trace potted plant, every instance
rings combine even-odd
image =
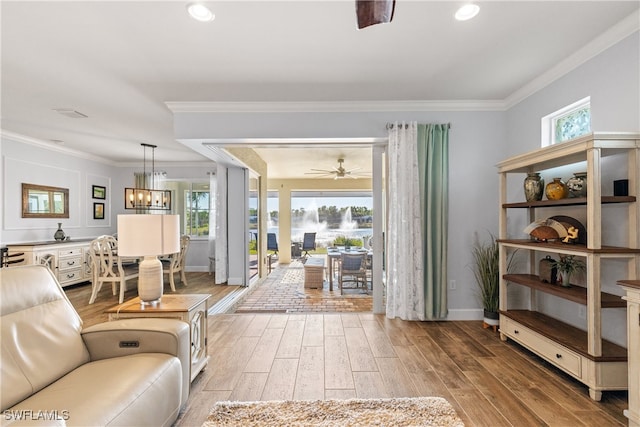
[[[484,243],[476,242],[472,251],[474,262],[473,271],[480,293],[480,297],[484,311],[484,325],[497,326],[499,322],[499,248],[494,236],[490,235],[490,242]]]
[[[499,260],[499,246],[494,236],[491,233],[489,242],[482,243],[477,240],[472,250],[474,262],[473,267],[473,271],[479,290],[479,294],[484,310],[484,328],[492,326],[495,330],[499,324],[499,287],[500,283]],[[511,271],[514,261],[515,251],[508,254],[507,265],[507,271]]]
[[[581,260],[577,258],[573,255],[567,255],[563,256],[560,256],[558,261],[554,262],[552,266],[556,268],[558,273],[561,277],[559,281],[563,287],[570,287],[570,280],[572,275],[580,272],[585,271],[586,267],[585,263]]]

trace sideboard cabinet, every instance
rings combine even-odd
[[[13,265],[28,264],[44,264],[48,266],[56,276],[62,287],[91,280],[90,264],[88,259],[89,255],[89,246],[92,239],[79,239],[81,240],[64,241],[60,242],[56,241],[37,242],[14,244],[7,244],[9,255],[18,254],[24,254],[24,261]]]
[[[617,279],[611,279],[602,271],[614,264],[625,271],[623,278],[637,280],[640,269],[640,134],[618,133],[595,133],[507,159],[498,164],[500,195],[499,237],[500,259],[500,332],[502,340],[512,339],[588,386],[590,397],[599,401],[604,390],[624,390],[628,388],[627,349],[602,338],[602,310],[613,309],[625,310],[626,305],[621,296],[601,291],[605,280],[615,288]],[[508,186],[508,179],[517,179],[520,189],[527,173],[537,172],[550,181],[559,168],[583,168],[586,161],[587,195],[583,197],[535,201],[508,200],[508,193],[514,199],[514,185]],[[521,230],[510,230],[506,223],[520,220],[529,223],[556,215],[569,207],[577,210],[586,217],[586,243],[563,243],[558,240],[534,240]],[[585,263],[584,283],[567,288],[542,282],[537,271],[539,260],[549,254],[578,257]],[[571,325],[547,314],[554,311],[542,305],[552,303],[556,297],[582,305],[585,325],[573,326],[581,321],[578,314]],[[613,182],[602,182],[603,166],[619,163],[626,166],[607,173],[608,177],[621,173],[628,179],[628,195],[613,195]],[[621,244],[614,246],[603,245],[603,226],[610,217],[608,209],[615,209],[618,216],[625,217],[606,229],[615,228],[620,235]],[[516,251],[527,260],[515,271],[507,271],[510,255]],[[518,305],[508,296],[517,289],[521,296]],[[608,156],[618,156],[611,162],[602,162]],[[612,236],[604,235],[606,243]],[[538,298],[540,292],[547,296]]]

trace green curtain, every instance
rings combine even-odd
[[[417,134],[418,140],[418,167],[421,203],[424,264],[424,279],[425,317],[430,320],[444,319],[447,315],[447,260],[448,226],[448,156],[449,124],[418,124]]]

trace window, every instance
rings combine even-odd
[[[591,132],[591,120],[590,97],[587,97],[542,118],[542,147],[551,145],[573,139]]]
[[[185,234],[192,236],[208,236],[209,232],[209,221],[210,205],[209,200],[210,194],[209,189],[195,189],[196,185],[194,182],[193,186],[194,188],[190,190],[185,190],[185,210],[184,214],[185,222]]]

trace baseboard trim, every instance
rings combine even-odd
[[[446,320],[451,321],[460,321],[481,320],[483,319],[484,313],[482,309],[449,309],[448,314]]]

